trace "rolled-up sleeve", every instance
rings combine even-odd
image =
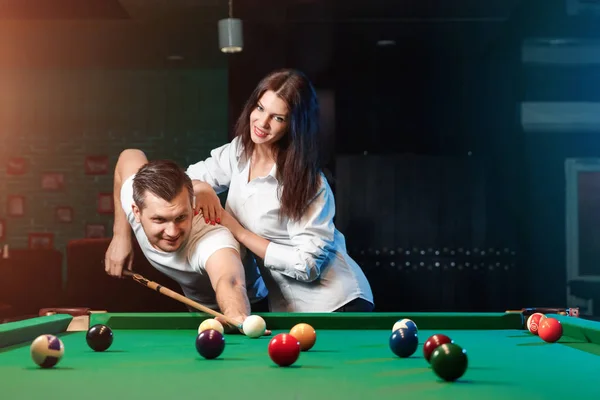
[[[322,269],[329,261],[331,257],[335,257],[334,250],[334,239],[335,229],[333,221],[335,213],[335,204],[333,196],[327,185],[322,185],[317,195],[313,200],[304,216],[301,220],[289,222],[287,226],[291,244],[288,245],[272,242],[267,247],[264,264],[268,268],[300,281],[310,282],[319,278]]]
[[[120,193],[121,206],[126,215],[129,222],[132,225],[136,223],[135,218],[133,211],[132,205],[134,204],[133,195],[133,181],[135,177],[135,174],[125,179],[122,185]]]
[[[232,142],[212,150],[209,157],[205,160],[191,165],[186,170],[187,175],[193,180],[197,180],[205,182],[212,186],[216,193],[220,193],[227,190],[231,181],[233,164],[236,157],[237,138]]]

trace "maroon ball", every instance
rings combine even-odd
[[[437,347],[443,344],[453,343],[453,340],[447,336],[442,334],[435,334],[428,338],[423,347],[423,353],[425,358],[429,363],[432,354]]]
[[[211,329],[203,331],[197,336],[195,344],[196,349],[201,356],[207,359],[213,359],[219,357],[223,353],[225,346],[225,338],[219,331]]]

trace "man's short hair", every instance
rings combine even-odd
[[[167,201],[171,201],[185,189],[187,189],[191,203],[193,200],[193,187],[191,179],[177,163],[169,160],[155,160],[149,162],[140,168],[133,180],[133,199],[137,207],[141,210],[144,208],[144,201],[147,192]]]

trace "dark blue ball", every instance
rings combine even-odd
[[[212,359],[216,358],[221,355],[224,350],[225,344],[225,340],[223,335],[218,331],[209,329],[204,331],[203,331],[197,336],[195,344],[196,349],[201,356],[207,359]]]
[[[409,357],[414,354],[417,349],[418,345],[418,334],[412,330],[408,329],[401,328],[393,332],[389,340],[389,344],[390,348],[394,354],[402,358]]]

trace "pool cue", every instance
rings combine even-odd
[[[577,307],[566,308],[562,307],[531,307],[527,308],[523,308],[519,310],[506,310],[506,313],[522,313],[524,317],[528,317],[534,313],[551,314],[556,314],[569,316],[574,317],[579,317],[579,308]]]
[[[570,308],[542,307],[531,307],[529,308],[523,308],[519,310],[507,310],[506,312],[516,313],[520,312],[527,313],[532,313],[536,312],[543,313],[551,313],[568,312]]]
[[[242,324],[222,314],[192,300],[157,283],[149,280],[145,278],[141,275],[125,269],[121,272],[125,276],[130,277],[135,281],[146,287],[156,291],[173,299],[181,302],[194,308],[217,317],[221,318],[231,324],[240,329],[242,329]]]

